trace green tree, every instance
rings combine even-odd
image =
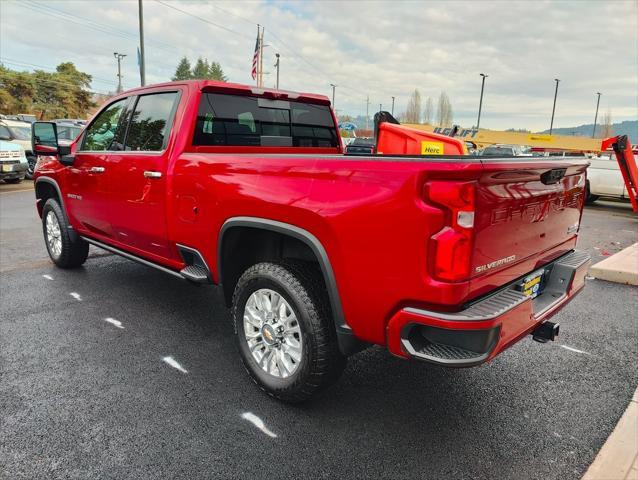
[[[199,57],[192,70],[192,77],[190,78],[203,80],[208,79],[210,66],[208,63],[208,61]]]
[[[88,90],[91,82],[91,76],[76,69],[73,63],[66,62],[58,65],[55,72],[46,72],[42,70],[37,70],[33,72],[15,72],[0,65],[0,112],[5,114],[32,113],[37,115],[40,119],[61,117],[74,118],[84,118],[90,109],[95,105]]]
[[[226,82],[227,78],[224,73],[221,66],[218,62],[210,62],[208,79],[222,81]]]
[[[184,80],[192,79],[191,66],[190,62],[185,55],[180,61],[177,67],[174,75],[172,78],[173,81]]]

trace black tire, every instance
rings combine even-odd
[[[327,293],[320,271],[315,265],[305,262],[284,262],[280,263],[259,263],[247,269],[239,279],[233,295],[233,318],[241,359],[248,373],[259,387],[270,395],[285,402],[296,403],[307,400],[317,392],[336,382],[345,367],[346,359],[339,351]],[[243,316],[246,303],[253,292],[265,288],[273,290],[284,298],[292,308],[298,320],[302,339],[302,358],[296,369],[289,377],[283,378],[272,375],[261,368],[251,353],[245,336]]]
[[[586,192],[585,203],[587,204],[591,204],[598,200],[600,196],[596,195],[592,195],[590,192],[590,185],[588,179],[586,182]]]
[[[61,207],[56,199],[51,198],[46,201],[42,211],[42,217],[43,233],[47,250],[52,261],[60,268],[75,268],[81,266],[86,260],[88,256],[89,244],[85,241],[79,238],[73,242],[69,234],[68,221]],[[61,249],[59,254],[53,251],[48,240],[47,229],[47,216],[50,214],[55,215],[60,228]]]
[[[5,183],[12,184],[18,184],[22,182],[23,178],[13,178],[11,179],[4,179]]]
[[[27,157],[28,166],[25,175],[26,179],[33,179],[34,174],[35,166],[37,162],[37,158],[35,157]]]

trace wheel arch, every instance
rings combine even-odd
[[[308,248],[319,265],[328,293],[335,328],[340,350],[345,355],[349,355],[361,349],[363,345],[353,334],[345,319],[334,273],[327,252],[317,237],[305,229],[286,223],[263,218],[242,216],[230,218],[225,221],[221,228],[218,239],[217,277],[218,283],[222,288],[227,303],[229,305],[238,276],[231,271],[232,259],[228,252],[231,247],[226,240],[232,237],[228,234],[235,229],[253,229],[270,232],[299,241]]]
[[[72,241],[77,241],[79,237],[77,233],[73,228],[70,223],[64,200],[58,182],[52,178],[45,176],[40,176],[35,181],[35,189],[36,203],[39,216],[42,217],[42,210],[47,200],[51,198],[58,200],[63,213],[66,217],[68,225],[68,231]]]

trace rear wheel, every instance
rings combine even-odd
[[[335,382],[343,370],[346,361],[339,351],[325,287],[320,273],[313,264],[302,262],[286,263],[259,263],[249,268],[241,277],[235,289],[233,300],[233,315],[240,354],[246,369],[257,385],[269,394],[281,400],[293,403],[304,401],[320,390]]]
[[[48,253],[52,261],[58,266],[62,268],[72,268],[77,267],[83,264],[88,256],[89,245],[85,240],[78,239],[73,242],[69,234],[68,222],[64,213],[57,201],[51,198],[46,201],[42,213],[43,232]]]

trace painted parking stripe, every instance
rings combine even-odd
[[[118,328],[123,329],[124,329],[124,327],[121,322],[113,318],[112,318],[109,317],[104,319],[106,322],[111,324]]]
[[[241,414],[241,417],[251,423],[257,428],[267,435],[272,438],[277,438],[277,434],[276,434],[266,427],[264,421],[257,416],[251,412],[245,412]]]
[[[181,372],[185,374],[189,372],[184,368],[171,356],[167,356],[162,358],[162,361]]]
[[[585,351],[580,350],[566,345],[560,345],[560,347],[573,352],[587,355],[591,355],[591,354]]]

